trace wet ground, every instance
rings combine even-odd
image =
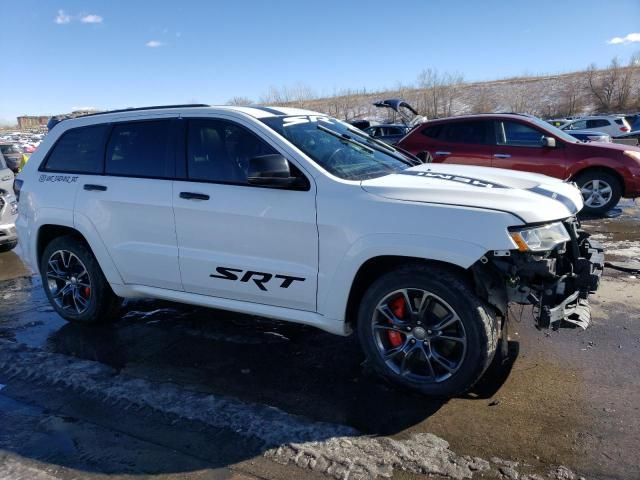
[[[593,299],[593,326],[586,331],[539,332],[533,327],[529,309],[513,308],[509,359],[497,358],[484,379],[466,396],[445,401],[426,398],[382,384],[367,372],[354,339],[337,337],[312,329],[217,311],[152,301],[129,302],[116,325],[90,328],[66,324],[50,308],[37,277],[31,276],[15,252],[0,254],[0,479],[141,478],[223,478],[246,479],[420,477],[430,473],[434,478],[587,479],[640,479],[640,274],[607,268],[600,291]],[[606,244],[608,259],[618,265],[640,260],[640,207],[627,200],[610,218],[585,220],[585,226]]]

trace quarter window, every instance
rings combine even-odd
[[[240,184],[247,184],[247,176],[249,160],[257,156],[277,153],[271,146],[246,129],[234,123],[222,120],[190,120],[188,126],[187,151],[188,179],[225,183]]]
[[[542,140],[543,134],[536,129],[522,123],[510,121],[497,122],[500,126],[497,133],[497,143],[500,145],[504,145],[528,147],[542,147]]]
[[[154,121],[117,124],[113,128],[107,148],[105,173],[109,175],[158,178],[170,178],[174,176],[172,159],[173,155],[170,139],[171,122],[166,120]]]
[[[101,174],[103,169],[103,158],[104,140],[107,128],[106,124],[77,128],[65,132],[57,142],[48,156],[44,170],[49,171],[92,174]]]

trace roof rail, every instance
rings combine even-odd
[[[174,108],[188,108],[207,107],[211,106],[207,104],[177,104],[175,105],[164,105],[141,107],[120,109],[93,113],[84,115],[80,115],[83,117],[88,116],[92,116],[108,114],[138,111],[153,110],[159,109]]]

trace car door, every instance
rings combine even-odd
[[[511,120],[496,120],[495,125],[495,145],[492,157],[492,166],[496,167],[533,172],[564,179],[567,171],[566,158],[564,144],[560,139],[556,139],[556,147],[545,147],[542,143],[542,137],[550,134],[527,123]]]
[[[247,171],[249,160],[258,156],[278,153],[273,144],[250,127],[227,118],[185,118],[182,138],[184,142],[184,164],[183,179],[175,181],[173,196],[181,273],[184,290],[193,293],[315,312],[318,265],[318,237],[314,182],[307,180],[310,188],[306,191],[258,187],[247,184]],[[295,175],[304,174],[289,160]]]
[[[430,153],[434,162],[487,166],[491,166],[491,156],[493,152],[493,122],[489,120],[478,120],[453,121],[442,125]]]
[[[107,126],[103,165],[99,174],[81,176],[75,207],[76,222],[87,222],[96,230],[107,249],[125,283],[177,290],[182,290],[178,261],[178,249],[172,203],[172,184],[175,171],[175,150],[172,119],[146,119],[136,121],[116,123]]]

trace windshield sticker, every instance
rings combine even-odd
[[[507,187],[496,183],[492,183],[469,177],[428,171],[404,171],[399,174],[408,175],[452,181],[483,188],[509,188]]]
[[[334,124],[334,123],[330,118],[326,116],[321,116],[313,115],[311,116],[292,116],[284,118],[283,123],[283,127],[288,127],[303,124],[316,122],[321,121],[325,123]]]

